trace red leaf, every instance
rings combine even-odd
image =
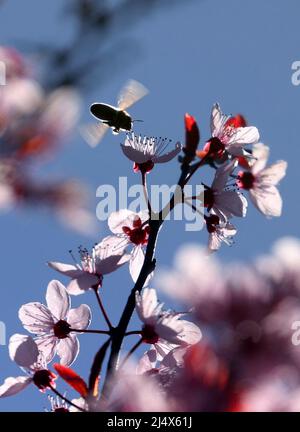
[[[86,397],[88,394],[88,388],[84,380],[75,372],[71,369],[65,366],[58,364],[54,364],[53,366],[61,378],[64,380],[83,397]]]

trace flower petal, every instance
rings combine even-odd
[[[215,191],[222,191],[225,187],[227,183],[229,176],[237,165],[237,161],[234,160],[228,163],[225,163],[222,165],[216,170],[214,179],[211,188]]]
[[[74,278],[80,276],[83,272],[84,271],[80,269],[75,266],[76,265],[62,263],[58,262],[48,262],[47,265],[53,269],[63,274],[64,275]]]
[[[121,147],[124,154],[128,159],[134,162],[139,164],[144,163],[152,159],[150,155],[139,150],[133,148],[130,144],[128,145],[126,145],[127,140],[126,139],[125,144],[121,144]]]
[[[91,310],[88,305],[84,304],[83,304],[78,307],[70,310],[67,316],[67,321],[71,328],[76,329],[86,329],[90,325],[91,319]]]
[[[98,276],[88,273],[89,272],[85,272],[79,277],[71,280],[71,281],[67,286],[66,288],[68,293],[72,295],[77,295],[85,293],[85,292],[93,286],[99,284],[100,281]]]
[[[233,216],[241,217],[245,217],[246,215],[248,204],[246,198],[241,194],[237,192],[233,191],[224,191],[215,195],[215,204],[213,208],[216,214],[220,215],[223,220],[227,220]]]
[[[75,360],[79,352],[79,343],[78,339],[76,335],[69,335],[66,339],[62,339],[59,343],[57,347],[57,353],[61,360],[60,361],[61,364],[66,366],[70,366]]]
[[[180,142],[177,142],[174,149],[171,151],[164,154],[160,156],[154,156],[152,157],[152,161],[155,163],[164,163],[168,162],[178,155],[181,152],[182,148]]]
[[[24,389],[32,382],[32,378],[28,376],[21,376],[17,377],[10,377],[6,378],[4,382],[0,387],[0,398],[2,397],[6,397],[14,395],[18,393]]]
[[[268,217],[280,217],[282,210],[282,199],[278,190],[275,186],[268,186],[270,187],[263,188],[255,187],[249,191],[251,200],[261,213]]]
[[[65,319],[70,307],[70,298],[68,294],[66,289],[63,284],[56,280],[52,280],[48,285],[46,294],[46,298],[47,304],[49,309],[53,315],[57,320]]]
[[[28,368],[36,362],[38,358],[39,353],[38,348],[35,342],[32,337],[28,335],[14,334],[9,341],[9,355],[12,360],[16,362],[19,366]]]
[[[57,338],[53,335],[45,335],[47,336],[40,337],[35,340],[39,350],[42,354],[43,359],[46,364],[50,363],[54,357],[56,352],[56,347],[59,340],[58,338]]]
[[[218,103],[217,103],[213,105],[211,113],[210,128],[211,126],[211,134],[212,136],[216,136],[220,130],[224,122],[224,118],[227,116],[224,116],[222,112]]]
[[[122,226],[127,226],[128,220],[132,220],[136,215],[135,213],[127,209],[121,209],[121,210],[114,212],[111,213],[108,219],[108,226],[112,233],[117,234],[123,234]]]
[[[135,247],[132,253],[132,257],[130,261],[129,262],[129,268],[130,274],[134,282],[136,282],[139,276],[142,267],[144,262],[145,256],[143,249],[139,246]]]
[[[54,322],[52,315],[48,308],[42,304],[37,302],[32,302],[24,305],[19,309],[18,316],[21,321],[24,328],[31,333],[38,335],[50,332],[53,328]]]
[[[277,185],[280,180],[285,176],[287,167],[287,162],[282,160],[273,164],[267,168],[262,171],[261,172],[259,176],[258,181],[259,184],[263,184],[265,186],[273,186]]]
[[[144,288],[141,295],[136,291],[136,310],[139,317],[144,323],[150,317],[158,315],[161,309],[160,305],[159,305],[157,297],[156,290],[152,288]]]
[[[269,155],[269,147],[261,143],[258,143],[253,146],[252,155],[255,160],[252,166],[251,171],[254,175],[256,174],[265,168]]]
[[[256,144],[259,140],[260,136],[257,128],[253,126],[248,126],[250,127],[243,127],[237,128],[235,129],[235,133],[233,134],[232,135],[228,141],[228,145],[235,143],[236,144],[244,145],[249,144],[247,145]]]

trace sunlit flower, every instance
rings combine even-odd
[[[287,166],[287,162],[283,161],[279,161],[272,165],[266,168],[266,165],[269,154],[269,148],[261,143],[257,143],[253,148],[252,156],[256,159],[248,171],[239,171],[238,176],[237,185],[241,188],[249,191],[250,198],[256,207],[266,216],[280,216],[282,209],[282,199],[276,186],[285,175]]]
[[[205,218],[206,224],[207,229],[209,233],[208,247],[210,251],[214,251],[218,250],[221,246],[222,242],[226,243],[227,245],[231,245],[233,241],[233,237],[237,232],[236,228],[232,224],[228,222],[220,222],[220,218],[216,215],[212,215]]]
[[[178,155],[182,148],[181,144],[177,142],[174,149],[166,153],[164,152],[172,141],[166,138],[143,137],[139,135],[132,134],[128,134],[124,144],[120,144],[123,152],[127,158],[134,162],[134,169],[145,173],[150,172],[156,163],[163,163],[168,162]]]
[[[216,170],[215,177],[211,186],[212,187],[204,186],[204,206],[210,211],[218,216],[222,222],[226,222],[230,218],[234,216],[241,217],[245,217],[246,215],[248,203],[245,197],[239,192],[235,190],[231,190],[226,187],[229,177],[233,171],[236,163],[235,160],[222,165]]]
[[[116,250],[125,248],[128,246],[133,246],[130,254],[129,269],[134,282],[137,280],[144,261],[145,254],[144,249],[148,242],[149,232],[149,225],[147,222],[149,218],[149,214],[148,211],[144,211],[137,213],[125,209],[111,213],[108,219],[108,225],[114,236],[108,236],[105,240],[115,243]]]
[[[62,364],[69,365],[73,363],[77,356],[79,351],[79,342],[76,335],[72,331],[78,331],[87,329],[91,320],[91,312],[89,307],[84,304],[74,309],[70,309],[70,298],[64,286],[58,281],[53,280],[49,284],[47,289],[46,298],[47,306],[37,302],[25,304],[19,309],[19,317],[25,329],[37,336],[35,340],[39,350],[43,353],[45,360],[49,363],[57,353],[60,358]]]
[[[163,304],[159,303],[157,299],[156,290],[149,288],[145,288],[141,294],[136,293],[136,310],[139,317],[143,323],[143,326],[141,334],[143,342],[153,345],[158,354],[159,358],[163,358],[166,354],[174,348],[179,345],[185,346],[197,343],[201,338],[201,331],[196,325],[189,321],[182,320],[183,313],[179,313],[163,311]]]
[[[212,109],[211,116],[211,137],[206,144],[204,151],[210,155],[210,156],[220,158],[226,152],[234,156],[240,156],[247,155],[251,156],[244,148],[245,146],[257,143],[259,139],[259,133],[256,127],[250,126],[241,126],[245,123],[240,119],[232,122],[232,117],[223,114],[218,104],[215,104]]]
[[[71,282],[67,286],[67,290],[70,294],[75,295],[82,294],[91,288],[94,289],[98,289],[102,284],[103,276],[117,270],[119,267],[127,262],[129,258],[125,253],[123,248],[119,247],[119,240],[114,238],[108,238],[97,244],[92,250],[91,255],[87,250],[81,247],[79,248],[80,264],[66,264],[58,262],[48,262],[49,266],[62,274],[71,278]]]
[[[10,377],[5,379],[4,383],[0,387],[0,397],[5,397],[14,395],[26,388],[29,384],[33,383],[43,392],[48,388],[55,387],[54,381],[57,377],[51,371],[47,369],[47,364],[43,356],[39,351],[38,347],[31,336],[16,334],[10,338],[9,345],[9,352],[10,358],[18,364],[27,374],[26,376]]]

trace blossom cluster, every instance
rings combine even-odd
[[[9,396],[19,392],[33,382],[41,391],[52,390],[63,399],[62,404],[52,399],[52,409],[89,411],[102,410],[142,411],[165,410],[223,410],[260,408],[255,395],[256,386],[243,383],[262,373],[261,385],[265,385],[268,392],[274,380],[266,372],[270,365],[280,368],[285,366],[284,360],[275,357],[270,339],[274,337],[288,339],[287,333],[277,329],[286,307],[292,307],[287,301],[285,289],[289,290],[287,295],[297,290],[298,272],[286,288],[282,287],[282,280],[294,274],[295,266],[286,263],[280,254],[274,258],[266,258],[267,264],[257,263],[255,269],[246,266],[237,272],[221,268],[210,253],[219,249],[223,241],[229,245],[237,231],[232,222],[233,217],[246,217],[248,203],[242,191],[247,191],[255,207],[267,217],[281,216],[282,202],[277,186],[285,174],[287,164],[283,160],[266,167],[269,148],[260,142],[257,127],[247,125],[243,116],[225,116],[217,103],[211,111],[211,135],[201,150],[197,150],[200,138],[199,128],[194,118],[187,114],[185,118],[186,138],[183,146],[178,141],[171,150],[166,149],[171,143],[166,139],[140,136],[130,131],[121,145],[122,152],[133,164],[134,172],[140,174],[148,210],[137,213],[124,209],[112,213],[107,221],[111,234],[95,244],[91,252],[80,246],[78,261],[71,251],[71,263],[49,261],[48,265],[68,280],[65,287],[59,280],[53,280],[48,284],[45,305],[38,302],[27,303],[20,308],[19,317],[23,326],[33,336],[17,334],[11,337],[9,345],[10,358],[28,372],[26,376],[8,377],[0,388],[0,397]],[[157,164],[167,163],[177,156],[182,165],[178,186],[182,191],[182,205],[194,206],[195,200],[202,200],[205,211],[204,218],[208,234],[208,247],[204,249],[189,249],[182,252],[177,259],[175,269],[158,278],[159,284],[170,294],[185,305],[183,312],[166,309],[159,299],[152,279],[156,268],[155,249],[159,232],[166,216],[164,209],[154,214],[148,195],[146,179]],[[113,324],[102,300],[102,287],[108,284],[110,274],[127,265],[134,284],[118,324]],[[80,350],[78,335],[83,338],[85,333],[103,334],[104,343],[95,355],[87,384],[70,366],[75,362]],[[93,291],[100,311],[107,325],[107,329],[91,329],[91,310],[87,304],[71,309],[71,296],[85,295],[88,290]],[[204,184],[204,193],[199,196],[184,196],[184,187],[204,166],[214,171],[211,185]],[[57,374],[79,393],[80,398],[69,400],[54,387]],[[121,354],[123,339],[134,334],[138,339],[130,351]],[[139,329],[131,331],[127,329],[135,310],[141,323]],[[146,344],[147,348],[135,366],[130,357],[137,349]],[[103,361],[110,347],[106,376],[102,373]],[[296,361],[291,349],[289,367]],[[57,356],[60,362],[52,364],[56,374],[49,366]],[[33,123],[44,126],[45,122],[40,118]],[[281,405],[279,400],[269,408],[274,409]],[[169,210],[173,210],[175,201],[171,198]],[[38,109],[39,116],[45,115],[44,110]]]
[[[86,188],[74,179],[69,179],[45,181],[32,174],[36,170],[37,162],[47,161],[60,148],[60,144],[72,133],[79,119],[81,102],[79,94],[75,88],[63,86],[50,90],[45,89],[35,73],[36,66],[12,47],[0,46],[0,60],[5,66],[6,84],[0,87],[0,211],[8,211],[22,204],[40,206],[53,210],[60,220],[75,230],[87,233],[92,231],[94,223],[92,216],[87,209],[86,197],[87,193]]]

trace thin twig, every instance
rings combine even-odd
[[[98,288],[95,288],[94,291],[96,295],[97,301],[98,303],[104,318],[110,330],[110,332],[113,328],[113,327],[109,318],[104,307],[100,296],[98,290]]]
[[[84,329],[76,329],[70,328],[70,331],[74,332],[83,333],[101,334],[105,334],[110,335],[110,331],[100,330]]]

